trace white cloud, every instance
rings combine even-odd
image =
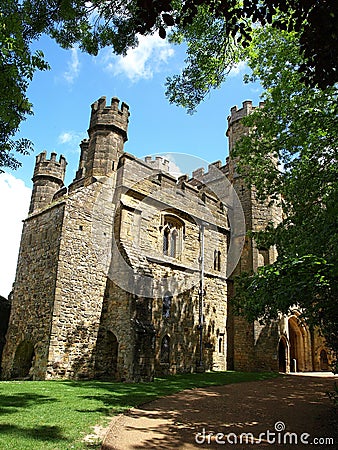
[[[79,151],[79,145],[82,139],[86,137],[84,132],[78,132],[70,130],[71,131],[65,131],[61,133],[58,137],[58,140],[59,144],[63,145],[67,145],[68,146],[70,150],[74,150]]]
[[[15,277],[16,267],[19,248],[22,229],[22,220],[27,216],[28,212],[31,193],[30,189],[26,187],[23,181],[9,174],[5,173],[0,175],[0,207],[2,219],[0,222],[0,247],[1,251],[0,256],[0,295],[7,297],[11,290]]]
[[[151,79],[155,73],[160,71],[163,65],[167,64],[170,57],[174,56],[174,50],[167,41],[156,35],[149,36],[138,36],[139,44],[137,48],[133,49],[129,49],[126,56],[117,56],[111,53],[105,53],[104,62],[106,65],[106,69],[116,75],[124,75],[132,81],[135,82],[141,79]]]
[[[59,143],[63,144],[71,142],[73,140],[74,136],[71,132],[63,132],[65,133],[61,133],[58,138]]]
[[[77,77],[78,77],[80,70],[80,63],[78,53],[78,47],[73,47],[71,50],[71,60],[67,63],[68,69],[66,72],[64,72],[63,76],[67,83],[72,84]]]
[[[245,61],[240,61],[239,63],[234,65],[231,69],[228,75],[230,77],[235,77],[242,74],[247,68],[247,65]]]

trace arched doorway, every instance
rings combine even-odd
[[[109,331],[101,332],[99,335],[96,352],[95,371],[96,377],[101,378],[117,378],[118,352],[118,348],[119,346],[117,338],[113,332]]]
[[[323,371],[329,371],[329,364],[327,352],[323,349],[322,349],[320,353],[320,370]]]
[[[278,348],[278,354],[279,372],[281,372],[286,373],[287,369],[287,345],[286,340],[284,336],[282,336],[279,341]]]
[[[116,375],[117,368],[118,348],[118,342],[116,337],[115,334],[108,330],[107,335],[107,372],[106,372],[108,376],[115,377]]]
[[[294,316],[290,317],[288,321],[289,335],[289,343],[290,371],[293,372],[304,371],[308,371],[312,370],[312,366],[311,345],[310,333],[306,324],[299,319],[295,314]]]
[[[17,347],[14,359],[12,373],[12,378],[25,378],[29,376],[34,363],[35,356],[34,347],[32,343],[28,341],[22,341]]]

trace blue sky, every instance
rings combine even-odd
[[[80,140],[87,136],[91,104],[102,96],[106,96],[108,101],[115,96],[129,105],[130,109],[129,139],[125,146],[126,151],[138,157],[162,153],[169,154],[183,172],[187,170],[181,157],[177,159],[173,153],[194,155],[198,166],[200,161],[212,162],[220,159],[224,162],[229,150],[225,135],[230,108],[235,105],[241,106],[242,101],[251,100],[258,105],[260,92],[259,85],[243,84],[244,64],[233,70],[231,75],[220,89],[213,91],[198,108],[194,115],[188,115],[184,109],[170,104],[164,94],[166,77],[180,72],[184,65],[184,48],[170,45],[157,36],[141,38],[139,48],[129,52],[125,58],[113,55],[110,49],[103,49],[96,58],[82,53],[77,48],[63,50],[47,37],[43,37],[36,45],[44,54],[51,67],[51,71],[36,73],[28,92],[28,97],[33,104],[34,114],[22,124],[19,136],[28,138],[34,142],[35,152],[21,159],[23,166],[15,171],[8,171],[0,177],[0,207],[5,220],[1,220],[0,231],[0,295],[7,296],[13,283],[22,223],[27,214],[29,204],[32,174],[36,155],[44,150],[56,152],[65,156],[68,162],[65,184],[69,184],[73,178],[78,164]]]

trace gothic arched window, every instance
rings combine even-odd
[[[163,254],[169,256],[173,258],[178,258],[182,251],[183,231],[184,227],[182,222],[174,216],[166,215],[163,220],[162,236],[163,242]]]
[[[162,338],[161,345],[160,362],[165,364],[169,364],[170,360],[170,337],[167,335],[166,335]]]
[[[172,297],[171,293],[167,292],[163,298],[162,313],[163,318],[167,319],[170,317],[170,313],[171,307]]]
[[[172,257],[176,257],[177,251],[177,245],[178,233],[177,229],[173,229],[173,230],[170,237],[171,237],[170,244],[170,256]]]
[[[165,228],[163,234],[163,254],[168,255],[169,247],[169,236],[170,232],[169,228]]]

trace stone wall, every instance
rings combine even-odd
[[[0,362],[2,361],[1,360],[3,349],[5,345],[6,339],[6,335],[8,327],[9,320],[11,308],[11,301],[1,296],[0,297]],[[0,374],[1,372],[1,364],[0,366]]]
[[[30,214],[24,225],[13,297],[12,311],[3,356],[3,374],[5,378],[112,378],[130,381],[150,381],[156,375],[195,371],[200,368],[215,370],[278,370],[281,338],[285,346],[285,354],[296,355],[302,370],[325,367],[325,362],[324,343],[319,335],[299,326],[297,317],[263,326],[256,322],[251,324],[233,314],[229,298],[233,298],[233,276],[245,272],[255,272],[260,266],[274,262],[276,250],[259,248],[247,235],[239,263],[230,278],[227,272],[228,246],[236,231],[228,225],[237,221],[241,212],[237,207],[233,213],[234,197],[223,176],[228,177],[242,204],[246,230],[262,230],[270,220],[276,224],[281,218],[281,210],[258,202],[254,188],[248,186],[237,172],[236,161],[230,157],[224,167],[220,161],[210,164],[207,173],[201,168],[195,170],[192,177],[184,175],[177,179],[168,172],[168,161],[160,157],[143,161],[123,152],[123,145],[127,138],[129,107],[115,99],[107,107],[105,97],[93,104],[89,130],[89,140],[82,141],[79,167],[75,179],[68,189],[62,186],[66,161],[62,156],[57,163],[55,153],[47,161],[45,152],[38,156],[34,173],[34,186]],[[246,130],[240,120],[253,110],[251,102],[244,102],[242,109],[232,108],[229,123],[230,156],[236,141]],[[303,341],[302,347],[290,349],[297,334]],[[283,363],[290,368],[290,358]],[[240,233],[235,239],[244,239]]]
[[[66,203],[61,238],[60,252],[55,293],[55,300],[52,327],[50,333],[50,346],[48,358],[47,378],[64,377],[90,377],[94,375],[94,364],[93,353],[95,348],[107,276],[111,255],[112,221],[114,206],[112,202],[114,190],[114,176],[107,177],[88,186],[72,191],[69,195]]]
[[[33,364],[34,369],[30,376],[34,379],[44,379],[46,370],[52,320],[54,308],[60,245],[61,230],[64,216],[65,204],[61,202],[43,212],[31,215],[24,223],[20,248],[16,277],[13,294],[12,311],[3,358],[3,378],[28,376],[28,373],[22,373],[16,369],[16,352],[21,343],[26,343],[29,347],[33,346],[35,354],[25,356],[31,359],[28,371]],[[25,358],[22,354],[19,358]]]

